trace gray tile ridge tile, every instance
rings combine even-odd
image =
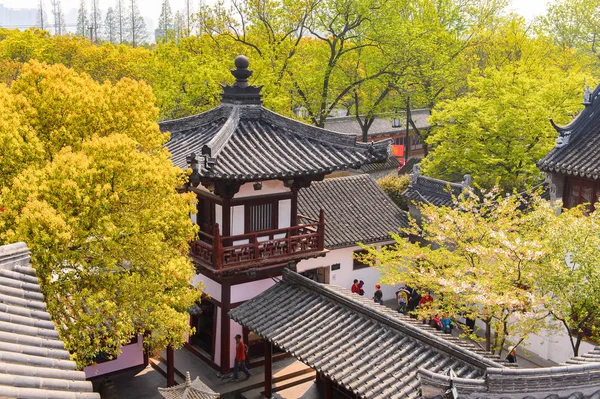
[[[58,349],[27,345],[20,344],[0,341],[0,352],[10,352],[18,354],[48,358],[63,360],[70,360],[70,356],[69,352],[64,349]]]
[[[40,399],[100,399],[99,393],[87,392],[76,392],[56,391],[27,388],[18,387],[0,386],[0,398],[17,398]]]
[[[68,359],[43,356],[43,354],[37,355],[33,355],[20,352],[8,351],[0,350],[0,362],[6,363],[30,365],[35,365],[39,367],[46,367],[65,370],[77,370],[76,363]],[[66,352],[68,357],[68,352]]]
[[[46,312],[46,305],[44,301],[34,300],[25,299],[7,294],[0,288],[0,303],[22,307],[26,308]]]
[[[5,277],[5,278],[32,284],[36,285],[40,284],[36,276],[33,276],[14,271],[11,269],[6,269],[0,268],[0,276]]]
[[[20,306],[3,303],[0,300],[0,312],[21,316],[32,319],[37,319],[41,321],[47,322],[51,322],[51,318],[48,312],[40,310],[32,309]]]
[[[20,364],[1,362],[0,360],[0,375],[13,375],[35,377],[58,379],[63,379],[77,381],[85,381],[86,379],[84,371],[72,370],[66,370],[40,366],[33,364]]]
[[[43,337],[48,339],[52,339],[59,340],[59,336],[57,331],[53,327],[52,329],[46,328],[41,328],[10,322],[0,320],[0,331],[1,331],[23,335],[27,335],[37,337]]]
[[[64,350],[64,344],[62,341],[54,339],[49,339],[41,337],[37,337],[27,336],[10,332],[0,331],[0,341],[17,344],[38,347],[43,347],[55,349],[59,349]]]
[[[61,391],[92,392],[92,384],[85,380],[76,380],[57,378],[49,378],[32,376],[9,374],[0,374],[0,385],[46,390]]]
[[[11,310],[15,309],[14,307],[10,307],[7,305],[0,304],[0,321],[6,322],[33,327],[45,329],[55,329],[54,323],[46,318],[42,319],[34,316],[30,312],[27,314],[12,313]],[[18,309],[23,309],[21,308],[15,308]]]
[[[30,281],[31,282],[25,281],[21,278],[17,279],[13,278],[5,277],[0,274],[0,285],[18,289],[22,289],[26,291],[32,292],[36,292],[40,293],[41,289],[38,283],[36,277],[36,282]],[[23,275],[18,275],[21,276]]]
[[[17,288],[0,284],[0,292],[3,294],[13,296],[19,298],[27,299],[37,301],[44,302],[44,298],[43,294],[39,291],[28,291],[25,287],[21,288],[21,287]]]

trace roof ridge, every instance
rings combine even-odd
[[[282,270],[283,280],[289,283],[294,283],[308,288],[312,291],[319,293],[360,313],[365,314],[365,307],[368,307],[377,317],[378,321],[393,328],[400,330],[407,335],[436,349],[446,353],[469,364],[473,364],[483,369],[490,367],[503,368],[499,364],[485,357],[459,345],[439,337],[429,332],[414,326],[396,317],[391,317],[397,315],[390,309],[386,308],[390,312],[384,311],[383,307],[371,301],[362,301],[347,295],[348,290],[340,287],[338,287],[341,292],[336,292],[330,285],[317,283],[297,273],[287,269]]]

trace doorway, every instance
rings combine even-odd
[[[210,358],[212,358],[214,349],[216,325],[216,305],[209,301],[210,300],[203,299],[200,304],[197,304],[198,311],[191,316],[191,324],[196,330],[194,334],[190,337],[190,344],[202,352]]]
[[[330,266],[323,266],[325,267],[320,267],[302,272],[300,274],[316,282],[323,284],[330,284]]]

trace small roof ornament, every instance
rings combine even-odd
[[[263,86],[253,86],[248,83],[248,79],[253,73],[253,71],[248,69],[250,63],[248,58],[243,55],[239,55],[234,62],[236,69],[231,69],[230,72],[236,78],[236,82],[231,85],[223,86],[222,101],[223,104],[245,104],[258,105],[262,104],[262,95],[259,93]]]
[[[197,377],[193,382],[191,379],[189,371],[186,374],[186,379],[184,383],[168,388],[158,388],[160,394],[167,399],[210,399],[219,398],[220,394],[213,391]]]
[[[249,65],[249,59],[244,55],[239,55],[234,62],[236,69],[231,69],[230,71],[232,75],[236,78],[236,82],[233,86],[244,88],[249,86],[248,82],[248,78],[253,74],[253,71],[248,69]]]
[[[585,85],[584,94],[583,99],[583,105],[587,106],[591,105],[592,101],[592,92],[590,89],[589,85]],[[584,84],[585,84],[585,80],[584,79]]]

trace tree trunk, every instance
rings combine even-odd
[[[485,324],[486,328],[485,335],[486,351],[490,352],[491,350],[491,318],[489,318],[485,320]]]

